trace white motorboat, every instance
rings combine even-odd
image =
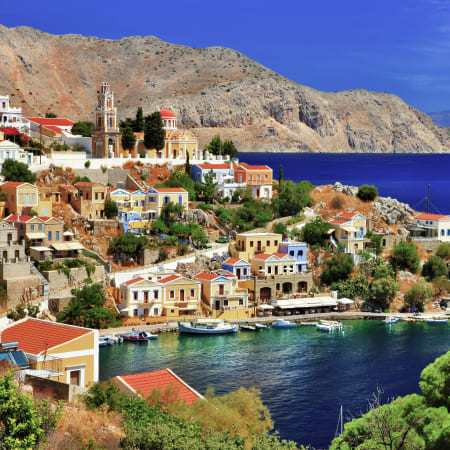
[[[228,324],[221,320],[216,321],[214,320],[204,321],[198,320],[195,322],[187,322],[189,323],[178,322],[178,328],[180,333],[193,334],[203,334],[201,335],[210,334],[223,334],[234,333],[238,331],[239,325],[234,325]]]
[[[274,327],[279,328],[287,328],[296,327],[296,323],[294,323],[287,321],[283,319],[279,319],[271,325]]]

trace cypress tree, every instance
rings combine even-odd
[[[279,183],[280,185],[283,180],[283,167],[280,163],[279,174]]]
[[[165,142],[165,131],[163,128],[163,124],[160,112],[158,111],[153,113],[145,118],[144,133],[144,144],[147,149],[154,149],[159,150],[164,148]]]
[[[136,138],[134,134],[132,129],[129,127],[125,127],[122,132],[121,141],[122,139],[122,147],[126,150],[130,150],[130,151],[134,149],[136,141]]]
[[[136,118],[134,122],[133,132],[134,131],[136,132],[140,132],[144,131],[144,119],[142,107],[138,107],[136,114]]]
[[[189,153],[190,152],[186,151],[186,158],[185,169],[185,173],[189,175],[190,177],[191,173],[191,167],[189,157]]]

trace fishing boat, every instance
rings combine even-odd
[[[342,325],[340,322],[336,321],[331,321],[321,320],[316,324],[316,328],[320,331],[325,331],[329,332],[342,329]]]
[[[448,319],[444,318],[431,318],[426,320],[427,323],[447,323],[448,321]]]
[[[258,331],[258,328],[254,326],[248,325],[240,325],[240,329],[242,329],[244,331]]]
[[[212,335],[234,333],[238,331],[239,327],[238,325],[233,325],[225,323],[223,320],[218,320],[210,319],[206,321],[199,319],[195,322],[184,323],[182,322],[178,322],[178,328],[180,333],[192,334],[205,335]]]
[[[98,341],[99,347],[106,347],[108,344],[108,339],[104,337],[99,337]]]
[[[123,339],[124,341],[137,342],[143,342],[147,341],[151,339],[156,339],[158,335],[154,335],[150,333],[148,333],[144,331],[136,331],[129,333],[120,335]]]
[[[382,323],[387,324],[393,324],[398,322],[400,318],[392,316],[389,316],[382,320]]]
[[[262,324],[256,323],[255,322],[255,327],[258,329],[268,329],[269,327],[270,326]]]
[[[271,325],[274,327],[279,328],[287,328],[296,327],[296,323],[294,323],[287,321],[283,319],[279,319]]]

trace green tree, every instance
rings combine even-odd
[[[227,209],[222,206],[219,206],[215,211],[216,217],[218,218],[220,222],[225,223],[230,223],[232,220],[233,215],[231,211]]]
[[[93,123],[89,121],[82,121],[80,122],[76,122],[72,127],[71,131],[73,135],[80,135],[84,137],[92,137]]]
[[[207,203],[212,203],[217,192],[218,184],[215,180],[215,175],[211,169],[210,173],[206,173],[204,176],[204,182],[197,182],[196,184],[197,190],[197,194],[201,199]]]
[[[343,297],[355,299],[357,297],[365,301],[369,300],[371,296],[369,285],[367,278],[364,274],[358,273],[354,278],[350,277],[347,279],[336,282],[331,285],[331,290],[337,290],[339,298],[343,298]]]
[[[133,126],[133,131],[138,132],[140,132],[144,131],[145,122],[143,112],[142,107],[138,107],[136,114],[136,116]]]
[[[274,225],[273,232],[276,233],[283,235],[287,235],[288,230],[287,229],[286,225],[283,223],[278,223]]]
[[[238,151],[233,141],[231,140],[225,140],[223,143],[223,147],[222,145],[224,155],[228,155],[231,158],[237,154],[239,152]]]
[[[278,188],[278,196],[272,199],[272,208],[277,215],[281,217],[293,215],[293,216],[297,215],[302,211],[304,207],[313,205],[313,201],[310,196],[309,193],[312,188],[311,182],[303,181],[299,183],[295,183],[290,180],[288,180],[281,183]]]
[[[177,170],[177,171],[173,172],[169,178],[163,183],[157,184],[156,187],[180,187],[186,190],[188,193],[189,200],[192,201],[196,200],[196,184],[193,179],[189,175],[189,174],[185,172],[181,172]]]
[[[365,185],[360,186],[358,190],[357,197],[364,201],[373,201],[378,196],[378,192],[375,186],[371,185],[363,184]]]
[[[445,260],[448,259],[450,259],[450,242],[442,242],[438,247],[436,251],[436,255],[440,257]]]
[[[118,214],[118,207],[116,202],[110,199],[106,199],[104,209],[105,216],[109,219],[117,218]]]
[[[135,147],[136,141],[136,137],[133,131],[130,127],[126,127],[122,129],[122,135],[121,137],[122,147],[126,150],[132,151]]]
[[[321,278],[321,282],[325,284],[330,285],[336,282],[347,279],[352,272],[354,268],[354,264],[352,256],[348,254],[343,253],[339,253],[331,258],[324,261],[325,270],[322,273]]]
[[[187,173],[190,177],[191,173],[191,167],[190,162],[189,153],[187,150],[186,155],[185,171],[186,175]]]
[[[380,256],[383,250],[382,243],[382,235],[380,234],[376,234],[370,231],[367,234],[368,239],[369,237],[369,242],[368,247],[374,249],[375,255],[376,257]]]
[[[164,234],[168,233],[169,229],[165,222],[161,219],[157,219],[152,222],[152,232],[156,233],[157,234]]]
[[[426,403],[434,408],[445,407],[450,411],[450,351],[436,359],[433,363],[429,365],[422,371],[419,384],[422,393],[426,400]]]
[[[402,269],[400,270],[409,269],[413,273],[417,272],[420,266],[420,258],[417,250],[414,243],[401,242],[395,246],[392,251],[392,262],[394,269]]]
[[[429,281],[437,277],[444,276],[448,276],[448,269],[447,265],[444,260],[440,257],[436,255],[431,255],[426,263],[422,266],[422,275]]]
[[[145,117],[144,134],[144,144],[147,149],[151,149],[160,150],[164,148],[165,142],[165,131],[163,127],[164,125],[159,110],[150,115]]]
[[[331,227],[328,222],[324,222],[320,216],[317,216],[316,218],[309,222],[305,224],[302,230],[301,239],[305,242],[311,245],[316,245],[323,246],[325,241],[329,237],[328,232]]]
[[[139,251],[147,245],[147,239],[144,235],[139,237],[132,233],[124,233],[112,239],[111,243],[109,248],[111,252],[116,254],[120,253],[125,254],[129,256],[136,256]]]
[[[384,260],[380,258],[379,257],[376,261],[374,266],[372,275],[374,280],[376,280],[382,278],[390,278],[395,279],[395,273],[391,265],[387,264],[386,264]]]
[[[202,227],[196,224],[192,224],[191,233],[191,239],[193,244],[197,247],[201,247],[208,242],[208,238],[206,234],[206,233]]]
[[[129,128],[134,129],[135,125],[135,120],[134,120],[131,118],[125,118],[125,119],[120,121],[119,124],[119,128],[121,132],[126,128],[128,127]]]
[[[283,179],[283,167],[280,163],[279,173],[279,177],[278,180],[279,182],[279,186],[282,183]]]
[[[387,308],[392,301],[393,301],[399,290],[399,286],[398,285],[393,278],[389,277],[380,278],[373,280],[370,286],[371,297],[383,310]]]
[[[36,175],[29,170],[28,166],[24,163],[17,161],[13,159],[7,159],[2,166],[1,174],[4,178],[5,181],[22,182],[34,183],[36,180]]]
[[[429,285],[422,281],[417,281],[404,295],[404,300],[407,305],[415,307],[421,311],[424,311],[424,306],[427,302],[431,300],[433,295],[433,289]]]

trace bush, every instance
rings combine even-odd
[[[444,242],[439,245],[436,251],[436,255],[442,258],[443,259],[449,259],[450,257],[450,242]]]
[[[92,161],[88,160],[84,163],[85,168],[89,168],[91,164],[91,162]]]
[[[352,272],[354,267],[353,259],[351,255],[343,253],[341,253],[329,259],[324,261],[325,270],[323,272],[321,276],[321,282],[325,284],[329,285],[336,282],[347,279]]]
[[[168,256],[168,251],[165,249],[161,248],[160,250],[159,248],[159,262],[161,262],[167,260]]]
[[[384,278],[379,278],[373,281],[370,286],[370,291],[372,299],[381,307],[384,311],[394,299],[399,291],[399,286],[392,277],[386,277]]]
[[[103,174],[104,174],[106,173],[108,169],[107,166],[103,165],[102,164],[100,168]]]
[[[448,270],[447,265],[444,260],[440,257],[435,255],[431,255],[428,260],[423,266],[422,271],[422,275],[429,281],[437,277],[444,276],[448,276]]]
[[[213,205],[210,204],[200,203],[197,206],[197,208],[202,210],[205,211],[210,211],[214,209]]]
[[[433,289],[423,281],[418,281],[405,293],[404,297],[405,303],[416,308],[420,311],[424,311],[424,306],[427,302],[431,300],[433,295]]]
[[[218,207],[215,211],[216,217],[223,223],[229,223],[233,220],[232,219],[233,216],[231,211],[223,207]]]
[[[116,202],[110,199],[106,199],[104,209],[104,211],[106,218],[110,219],[117,218],[118,214],[118,207]]]
[[[391,257],[394,269],[402,269],[400,270],[409,269],[413,273],[417,272],[420,266],[420,258],[417,249],[413,243],[408,244],[407,242],[401,242],[395,246],[392,251],[392,257]]]
[[[339,210],[343,209],[345,205],[345,200],[339,195],[335,195],[331,201],[330,204],[331,208]]]
[[[141,179],[142,181],[146,181],[148,178],[146,174],[145,173],[141,175]]]
[[[366,202],[369,201],[373,201],[378,196],[378,192],[375,186],[371,185],[363,184],[365,185],[360,186],[357,195],[357,197]]]
[[[276,223],[273,229],[274,234],[275,233],[280,234],[283,236],[287,235],[288,231],[286,225],[282,223]]]
[[[27,182],[33,184],[36,180],[36,175],[29,170],[28,166],[24,163],[17,161],[13,159],[6,159],[3,164],[1,170],[1,174],[4,178],[5,181],[18,182]]]
[[[329,237],[328,232],[331,227],[329,223],[323,221],[321,217],[319,216],[313,220],[305,224],[302,230],[302,240],[310,245],[314,245],[323,246],[325,241]]]
[[[139,237],[131,233],[125,233],[116,237],[111,241],[109,249],[113,253],[121,253],[125,254],[129,256],[136,256],[139,251],[147,245],[147,239],[144,235]]]

